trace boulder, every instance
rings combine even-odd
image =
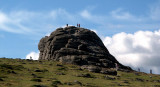
[[[104,45],[102,41],[97,35],[96,33],[88,29],[73,26],[69,26],[64,28],[59,28],[57,29],[48,36],[43,37],[40,41],[38,45],[38,48],[40,52],[39,56],[39,60],[52,60],[59,61],[63,63],[67,63],[74,64],[82,66],[85,65],[87,66],[89,71],[96,72],[100,72],[100,69],[103,68],[114,68],[116,67],[115,64],[116,63],[120,69],[124,69],[131,70],[131,68],[129,67],[127,67],[121,64],[116,60],[114,56],[112,56]],[[93,66],[95,67],[90,67]]]

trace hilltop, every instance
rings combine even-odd
[[[108,71],[107,70],[111,68],[116,68],[117,65],[118,67],[118,69],[125,70],[132,70],[131,68],[123,65],[118,62],[115,57],[110,54],[107,48],[106,48],[101,40],[95,32],[88,29],[79,27],[72,26],[68,26],[63,28],[58,28],[49,35],[51,36],[46,36],[41,39],[38,46],[40,52],[39,59],[40,60],[49,60],[60,61],[58,62],[73,64],[81,66],[83,68],[87,68],[88,70],[93,72],[108,73]]]

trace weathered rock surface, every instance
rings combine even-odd
[[[53,31],[50,36],[46,36],[40,40],[38,47],[40,51],[39,60],[54,60],[59,61],[63,63],[69,63],[78,65],[83,66],[89,66],[87,67],[90,71],[97,72],[101,72],[99,71],[103,68],[113,68],[117,67],[115,65],[116,62],[118,65],[120,67],[118,68],[131,70],[131,68],[129,67],[124,66],[117,61],[109,52],[95,32],[92,31],[87,29],[71,26],[68,27],[55,29],[54,33]]]

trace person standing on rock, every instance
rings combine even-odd
[[[79,26],[80,28],[80,23]]]
[[[79,24],[77,22],[77,28]]]
[[[140,72],[140,68],[138,68],[138,72]]]
[[[116,72],[118,69],[119,68],[117,63],[115,63]]]
[[[150,74],[152,74],[152,69],[150,69]]]
[[[66,24],[66,27],[68,27],[68,24]]]
[[[30,55],[30,60],[33,60],[31,56]]]

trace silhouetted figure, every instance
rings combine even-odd
[[[80,28],[80,23],[79,26]]]
[[[138,72],[140,72],[140,68],[138,68]]]
[[[66,27],[68,27],[68,24],[66,24]]]
[[[30,60],[32,60],[32,57],[30,55]]]
[[[77,28],[79,24],[77,22]]]
[[[150,74],[152,74],[152,69],[150,69]]]
[[[116,72],[118,69],[119,68],[117,63],[115,63]]]

